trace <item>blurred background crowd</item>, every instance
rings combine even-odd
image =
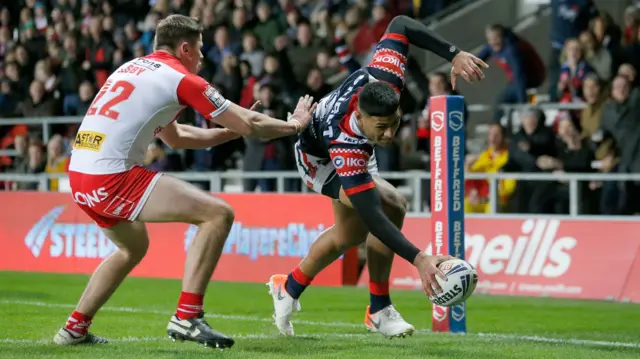
[[[111,72],[130,59],[152,53],[155,24],[167,15],[177,13],[199,18],[204,25],[204,66],[200,74],[218,88],[226,98],[246,108],[260,99],[260,111],[283,120],[301,94],[309,93],[319,100],[348,76],[333,45],[337,33],[347,41],[349,52],[365,64],[392,17],[401,14],[424,20],[458,1],[452,0],[69,0],[15,0],[3,2],[0,8],[0,149],[14,151],[14,155],[0,157],[0,173],[65,173],[76,125],[53,125],[45,144],[41,125],[2,125],[3,120],[25,117],[83,116],[96,93]],[[487,24],[486,45],[478,55],[504,71],[509,84],[496,93],[496,104],[534,103],[544,95],[552,102],[584,104],[580,110],[545,112],[535,108],[519,113],[516,128],[505,122],[506,113],[497,107],[480,148],[469,147],[465,163],[469,172],[607,172],[640,173],[640,108],[637,71],[640,67],[640,11],[631,5],[620,20],[598,10],[590,0],[551,0],[551,59],[542,59],[536,48],[509,28],[496,24]],[[149,146],[145,165],[160,171],[294,171],[292,138],[263,141],[245,138],[208,150],[171,151],[158,141]],[[402,95],[403,124],[392,147],[375,149],[381,172],[426,168],[429,156],[429,96],[418,98],[405,90]],[[569,208],[569,185],[563,180],[548,182],[501,180],[498,186],[500,212],[568,214]],[[580,214],[632,214],[640,211],[636,195],[640,193],[640,182],[590,182],[579,184]],[[466,211],[480,213],[488,211],[489,184],[482,180],[466,180]],[[416,75],[432,95],[453,94],[446,71]],[[244,180],[242,191],[274,191],[275,180]],[[180,121],[203,127],[212,126],[194,111],[186,111]],[[0,182],[2,190],[35,190],[37,184]],[[299,180],[286,183],[287,191],[301,190]],[[50,190],[58,190],[58,180],[50,180]],[[468,127],[474,126],[472,115],[466,116]]]

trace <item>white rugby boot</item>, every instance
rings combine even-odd
[[[291,317],[294,312],[301,310],[301,306],[298,300],[294,299],[285,289],[285,284],[287,280],[287,275],[280,274],[278,275],[272,275],[267,285],[269,288],[269,294],[272,296],[274,305],[274,312],[273,316],[274,322],[279,331],[283,335],[290,336],[294,336],[294,330],[291,321]]]
[[[390,305],[373,314],[370,313],[370,306],[367,307],[364,321],[365,325],[369,331],[379,333],[388,338],[411,336],[415,330],[413,326],[405,321],[400,314],[394,307],[393,305]]]
[[[90,333],[83,335],[76,333],[65,328],[61,328],[58,332],[54,337],[54,343],[60,345],[70,345],[89,344],[87,345],[96,344],[105,344],[109,342],[106,339],[96,336]]]

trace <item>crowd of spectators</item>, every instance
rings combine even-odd
[[[542,67],[537,53],[526,41],[499,25],[490,26],[487,30],[487,45],[481,54],[482,57],[494,56],[509,78],[509,85],[499,99],[500,103],[525,103],[531,101],[526,94],[528,88],[538,87],[542,76],[548,72],[549,95],[552,102],[581,104],[584,109],[561,111],[549,118],[547,113],[535,108],[520,115],[521,128],[506,141],[502,141],[505,133],[499,126],[501,114],[496,116],[496,122],[489,133],[489,147],[481,154],[467,156],[468,171],[485,172],[546,172],[561,175],[565,173],[640,173],[640,93],[637,72],[640,64],[640,13],[637,6],[629,6],[619,26],[609,14],[599,11],[591,0],[552,0],[551,57],[547,70]],[[564,179],[550,182],[532,181],[501,181],[498,186],[500,210],[521,213],[569,214],[569,183]],[[636,198],[640,191],[640,182],[628,181],[593,181],[578,183],[579,214],[634,214],[640,212],[640,206]],[[488,187],[485,181],[467,181],[467,209],[473,212],[487,212]]]
[[[284,119],[299,95],[307,93],[321,99],[349,74],[341,65],[334,48],[335,34],[343,35],[351,53],[365,62],[392,17],[401,13],[423,19],[455,1],[451,0],[410,1],[370,0],[330,1],[326,0],[18,0],[0,9],[0,118],[82,116],[108,75],[126,61],[152,52],[155,26],[166,14],[178,13],[199,18],[206,28],[203,35],[205,62],[201,74],[219,89],[227,99],[249,108],[256,99],[262,102],[259,111]],[[640,173],[640,108],[637,71],[640,65],[640,12],[631,6],[618,26],[608,14],[597,11],[590,0],[552,0],[551,59],[545,63],[533,46],[508,28],[497,24],[486,27],[487,45],[478,55],[484,59],[493,58],[509,79],[509,85],[499,95],[497,103],[526,103],[532,100],[527,91],[548,82],[551,101],[585,103],[585,110],[561,111],[550,118],[542,111],[534,109],[521,114],[521,129],[512,134],[499,123],[504,113],[497,110],[488,134],[486,151],[466,155],[467,172],[605,172]],[[150,144],[145,163],[159,171],[222,171],[232,169],[251,171],[293,170],[292,137],[274,140],[240,139],[210,150],[173,152],[158,141]],[[0,157],[0,171],[19,173],[64,172],[76,126],[52,125],[49,143],[42,143],[42,126],[0,126],[0,149],[15,150],[15,156]],[[427,99],[416,99],[403,92],[403,121],[396,146],[376,149],[380,170],[423,169],[429,161],[429,104]],[[504,180],[498,184],[498,210],[522,213],[569,213],[569,186],[565,180],[547,182]],[[640,211],[634,194],[640,194],[640,182],[595,182],[580,183],[580,214],[630,214]],[[486,181],[468,180],[465,203],[466,212],[489,212],[489,186]],[[429,95],[453,94],[446,72],[428,74]],[[276,188],[273,180],[246,180],[243,184],[244,191],[271,191]],[[211,126],[201,115],[189,110],[180,120],[204,127]],[[0,183],[4,189],[28,190],[37,188],[33,183]],[[301,185],[294,181],[286,184],[286,190],[297,191]],[[52,180],[49,188],[56,191],[58,183]]]
[[[435,13],[456,0],[413,1],[359,0],[340,1],[324,0],[17,0],[0,6],[0,149],[14,150],[16,156],[0,157],[0,171],[21,173],[64,172],[70,147],[77,126],[59,125],[51,126],[51,145],[42,143],[42,126],[1,126],[2,119],[21,117],[81,116],[86,112],[94,96],[111,72],[130,59],[152,53],[155,25],[167,14],[178,13],[198,18],[204,25],[204,64],[201,75],[219,89],[227,99],[246,107],[259,99],[263,105],[258,110],[278,118],[285,118],[299,95],[307,93],[319,99],[333,89],[348,73],[341,66],[334,48],[334,31],[339,30],[349,46],[351,55],[366,59],[394,16],[400,14],[423,18]],[[291,137],[269,141],[239,139],[213,149],[173,153],[156,141],[148,147],[147,164],[158,170],[220,171],[238,167],[246,171],[294,170]],[[245,181],[244,190],[274,190],[274,181]],[[211,125],[194,111],[187,111],[180,120],[204,127]],[[35,184],[2,184],[5,188],[34,189]]]

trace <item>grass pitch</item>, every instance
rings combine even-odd
[[[365,331],[362,321],[368,300],[367,290],[357,288],[308,288],[301,300],[303,310],[295,318],[296,338],[280,337],[271,322],[271,300],[265,285],[212,282],[204,304],[209,323],[216,329],[234,336],[236,345],[224,351],[206,348],[191,342],[175,343],[166,337],[166,325],[175,307],[180,289],[179,281],[169,280],[129,278],[96,317],[91,329],[97,335],[104,336],[112,342],[101,346],[62,347],[52,344],[52,339],[73,308],[87,281],[88,276],[5,272],[0,273],[0,358],[245,358],[491,358],[640,358],[640,305],[634,304],[530,298],[475,296],[468,301],[468,335],[431,333],[430,305],[424,295],[416,291],[393,291],[392,296],[394,303],[404,317],[419,330],[412,338],[390,340]]]

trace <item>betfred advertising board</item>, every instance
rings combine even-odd
[[[499,295],[542,296],[609,300],[640,301],[640,223],[628,221],[532,218],[466,218],[465,223],[465,259],[477,268],[479,279],[476,292]],[[402,260],[395,260],[390,279],[392,288],[405,289],[421,289],[420,277],[412,265]],[[403,232],[413,243],[429,252],[431,248],[430,218],[406,218]],[[359,284],[366,287],[369,275],[365,272],[360,279]]]
[[[220,196],[235,209],[236,219],[225,245],[222,257],[213,276],[214,280],[266,283],[273,273],[289,273],[308,252],[308,248],[320,233],[334,223],[330,200],[317,195],[234,194]],[[69,194],[54,193],[2,192],[0,198],[0,270],[6,270],[89,274],[93,272],[101,260],[116,250],[115,245],[108,240],[99,229],[76,205]],[[185,255],[198,227],[184,224],[147,224],[151,245],[146,256],[131,274],[135,276],[167,278],[182,278]],[[315,278],[314,285],[342,286],[342,261],[338,260]]]

